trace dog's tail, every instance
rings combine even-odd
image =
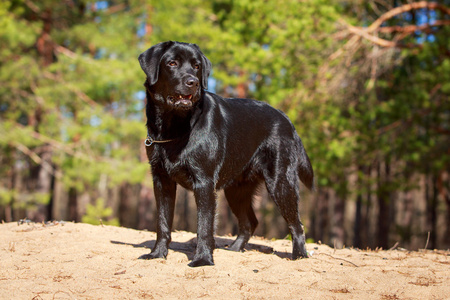
[[[311,190],[314,190],[314,174],[312,166],[309,158],[302,144],[300,142],[300,157],[298,169],[299,173],[299,177],[300,179],[307,188]]]

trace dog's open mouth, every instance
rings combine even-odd
[[[170,101],[176,106],[187,108],[188,108],[192,107],[193,103],[192,100],[193,96],[192,94],[186,95],[182,95],[180,94],[176,96],[169,96],[168,99]]]

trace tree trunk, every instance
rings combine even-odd
[[[42,31],[36,42],[36,47],[40,57],[42,65],[45,67],[49,65],[54,61],[53,48],[53,43],[50,36],[52,27],[52,13],[51,9],[46,9],[40,17],[43,23]]]
[[[412,234],[412,227],[414,219],[414,202],[412,194],[409,190],[405,195],[403,200],[403,204],[401,216],[401,225],[402,229],[401,234],[401,240],[404,242],[410,243]]]
[[[36,180],[36,189],[33,191],[39,195],[48,195],[50,201],[46,203],[41,203],[37,205],[37,210],[29,213],[29,218],[36,222],[41,222],[52,219],[51,211],[53,194],[52,187],[54,180],[52,172],[52,167],[51,163],[52,153],[50,146],[44,146],[40,156],[41,158],[41,165],[40,165]]]
[[[317,224],[315,228],[315,237],[314,237],[317,241],[321,241],[323,243],[327,243],[329,240],[329,236],[328,232],[329,228],[329,221],[328,223],[329,217],[328,213],[329,197],[329,193],[327,189],[322,189],[318,191],[317,204]]]
[[[52,205],[51,207],[52,211],[51,213],[52,219],[59,220],[67,220],[68,214],[68,195],[65,190],[63,183],[61,179],[62,173],[60,169],[55,169],[54,179],[53,186],[52,191],[53,189],[52,198]]]
[[[345,214],[345,198],[340,195],[336,195],[335,198],[334,209],[334,213],[333,217],[334,221],[333,232],[333,242],[336,247],[336,248],[340,249],[344,246],[345,238],[344,220]]]
[[[374,239],[371,230],[372,226],[370,226],[371,217],[370,213],[373,207],[372,202],[372,188],[371,184],[372,178],[372,166],[369,166],[367,170],[367,177],[370,179],[365,183],[367,192],[365,196],[366,200],[363,212],[362,219],[362,229],[363,235],[361,236],[362,244],[363,248],[369,247],[373,247],[374,243]]]
[[[437,236],[436,232],[437,228],[437,197],[438,191],[436,182],[438,177],[433,174],[426,176],[426,198],[427,206],[426,204],[427,222],[427,230],[428,228],[427,237],[429,231],[429,238],[427,248],[430,249],[434,249],[438,246],[436,244],[437,240]],[[431,180],[431,184],[430,183]],[[431,189],[430,186],[431,185]]]
[[[360,166],[358,167],[359,175],[358,173],[357,192],[356,205],[354,223],[354,227],[353,246],[357,248],[361,248],[362,246],[361,236],[363,224],[362,226],[362,213],[363,199],[362,192],[364,187],[363,184],[363,177],[365,174],[365,168],[364,166]]]
[[[189,231],[192,224],[189,219],[190,214],[189,199],[189,192],[185,189],[179,186],[177,189],[177,199],[175,209],[176,213],[174,217],[173,225],[173,229]]]
[[[78,194],[75,188],[70,188],[68,192],[68,220],[77,222],[80,221],[80,217],[78,215],[78,203],[77,198]]]
[[[450,248],[450,195],[449,191],[445,188],[444,182],[444,178],[445,176],[444,171],[441,171],[439,176],[438,177],[438,184],[437,188],[439,193],[444,200],[444,201],[446,208],[445,220],[446,226],[444,233],[443,244],[439,248],[446,249]],[[447,172],[447,180],[448,182],[448,177],[449,175]]]
[[[11,159],[9,162],[9,168],[10,170],[8,176],[10,179],[7,184],[7,186],[10,191],[14,191],[15,189],[15,185],[16,177],[18,170],[17,164],[15,164],[16,159],[17,159],[15,151],[11,151]],[[13,221],[13,209],[12,209],[14,201],[14,197],[11,197],[10,201],[5,205],[4,210],[4,220],[2,216],[2,220],[9,222]]]
[[[119,194],[120,200],[119,214],[118,216],[121,226],[132,228],[136,227],[138,223],[137,218],[138,214],[137,213],[137,203],[136,203],[133,191],[133,186],[129,183],[125,183],[121,185]],[[110,216],[113,217],[115,216]]]
[[[362,216],[362,194],[358,192],[356,203],[355,215],[354,226],[354,231],[353,246],[356,248],[360,248],[362,247],[361,238]]]
[[[142,229],[140,230],[146,229],[150,231],[156,231],[155,217],[154,219],[156,207],[153,190],[142,184],[140,192],[138,206],[138,222],[137,229]]]
[[[243,81],[239,83],[236,88],[237,93],[237,97],[240,98],[246,98],[247,96],[247,83]],[[240,71],[240,75],[239,73],[240,78],[244,78],[245,73],[242,71]]]
[[[50,145],[43,145],[41,154],[40,152],[41,163],[38,170],[31,179],[32,182],[36,182],[33,192],[37,193],[40,195],[48,195],[51,201],[52,196],[52,192],[51,188],[53,179],[51,162],[52,156],[52,150]],[[41,33],[36,42],[36,47],[42,67],[47,67],[54,61],[53,50],[53,43],[50,35],[52,27],[52,13],[51,9],[46,9],[40,16],[43,25]],[[39,203],[37,206],[37,210],[29,213],[28,217],[36,222],[40,222],[51,219],[51,203]],[[33,126],[35,131],[39,132],[39,126],[45,113],[42,109],[42,104],[38,103],[37,109],[30,116],[28,125]]]
[[[389,194],[387,185],[388,183],[389,169],[387,160],[385,163],[385,180],[383,177],[381,167],[381,162],[378,163],[377,172],[378,196],[378,204],[379,208],[378,219],[378,236],[377,241],[378,239],[377,247],[382,247],[383,249],[387,249],[389,244],[389,229],[390,225],[389,208]]]

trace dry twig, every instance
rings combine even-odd
[[[399,243],[400,242],[396,242],[393,247],[392,247],[388,250],[394,250],[398,247]]]
[[[428,232],[426,244],[425,245],[425,249],[424,247],[425,251],[427,249],[430,237],[430,232]]]
[[[341,260],[346,262],[356,267],[360,267],[359,266],[352,262],[348,260],[342,258],[338,258],[326,253],[317,253],[320,254],[326,255],[334,259]]]

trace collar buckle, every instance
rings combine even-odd
[[[145,146],[150,147],[154,142],[154,140],[149,136],[151,135],[147,135],[147,137],[144,142]]]

